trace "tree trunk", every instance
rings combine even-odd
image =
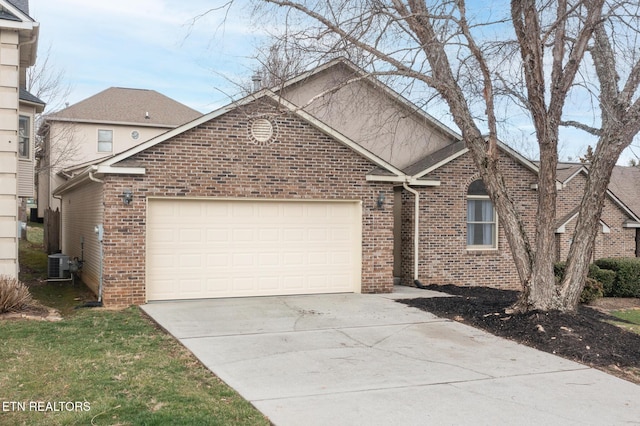
[[[579,214],[573,239],[569,252],[565,273],[560,288],[562,300],[563,310],[575,310],[587,278],[596,236],[600,228],[599,223],[602,212],[611,174],[616,162],[623,148],[628,145],[614,138],[603,136],[599,142],[593,162],[589,168],[589,173],[584,195],[581,202]],[[606,134],[620,134],[616,130]]]

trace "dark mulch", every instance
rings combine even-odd
[[[466,323],[494,334],[526,345],[595,367],[611,370],[640,368],[640,335],[628,331],[606,322],[608,320],[619,320],[599,310],[586,306],[580,306],[576,313],[546,312],[532,312],[525,314],[508,314],[504,311],[516,301],[519,292],[493,289],[484,287],[474,288],[431,285],[427,289],[447,293],[459,297],[441,297],[404,300],[400,302],[432,313],[439,316]]]

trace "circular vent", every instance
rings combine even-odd
[[[265,118],[260,118],[253,120],[250,124],[250,133],[251,139],[255,142],[259,144],[267,144],[271,142],[275,136],[275,130],[272,122]]]

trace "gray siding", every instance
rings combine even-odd
[[[103,186],[98,183],[91,182],[67,193],[63,196],[62,219],[62,252],[72,258],[84,258],[84,265],[81,275],[83,282],[97,294],[99,285],[100,271],[100,244],[95,233],[95,225],[103,223]]]

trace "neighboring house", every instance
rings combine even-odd
[[[601,228],[597,236],[593,255],[594,259],[609,257],[640,257],[640,169],[633,167],[614,166],[600,222]],[[558,191],[557,213],[556,248],[558,260],[563,260],[567,257],[578,215],[578,209],[581,201],[588,172],[588,164],[559,163],[557,179],[562,183],[562,190]]]
[[[0,0],[0,275],[18,276],[18,222],[26,219],[25,209],[26,199],[34,197],[33,177],[34,173],[34,114],[44,111],[44,103],[26,90],[26,69],[35,64],[39,31],[39,24],[29,16],[28,0]]]
[[[185,105],[152,90],[133,89],[112,87],[66,108],[45,117],[39,131],[43,138],[40,153],[40,161],[38,175],[38,216],[43,217],[47,209],[55,210],[60,208],[60,201],[52,196],[56,188],[73,176],[76,172],[99,160],[104,159],[203,115]]]
[[[433,284],[484,285],[517,289],[519,283],[506,238],[481,180],[460,137],[396,93],[347,62],[336,60],[284,85],[278,93],[265,89],[88,167],[58,188],[54,195],[62,197],[62,251],[69,256],[84,258],[83,279],[107,305],[120,306],[158,300],[350,292],[392,292],[394,282]],[[530,236],[534,238],[537,166],[501,143],[501,164]]]

